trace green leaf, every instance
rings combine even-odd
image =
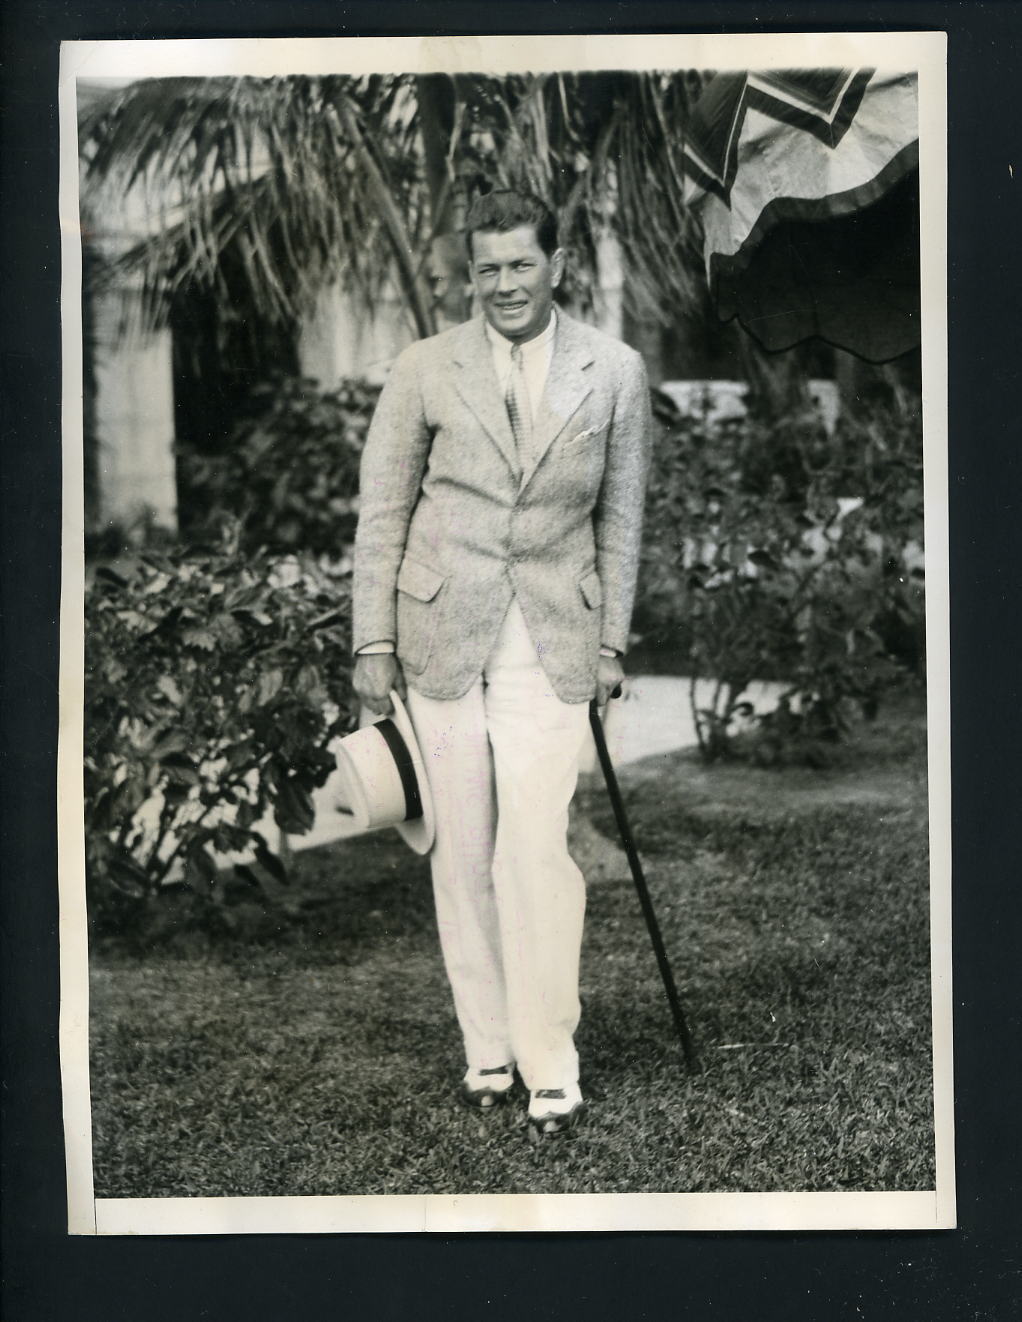
[[[345,621],[348,617],[348,612],[341,609],[334,609],[311,620],[308,625],[308,630],[313,631],[328,628]]]
[[[214,651],[217,645],[217,639],[210,631],[200,628],[190,628],[182,631],[181,637],[184,645],[196,648],[205,651]]]
[[[144,898],[151,885],[150,879],[144,868],[130,855],[123,851],[112,855],[107,862],[107,878],[118,890],[136,900]]]
[[[96,577],[104,581],[120,588],[127,588],[129,585],[129,580],[109,566],[102,566],[96,570]]]
[[[263,885],[257,874],[247,865],[243,864],[235,864],[234,868],[234,872],[237,879],[252,889],[262,893],[263,889]]]
[[[288,834],[304,834],[312,827],[314,820],[314,807],[310,792],[291,778],[282,782],[278,788],[274,811],[274,820],[281,830]]]
[[[167,673],[160,676],[156,683],[156,689],[175,706],[181,706],[183,699],[181,691],[173,677]]]
[[[168,775],[171,783],[188,786],[201,784],[201,778],[191,758],[182,752],[172,752],[162,759],[162,764]]]
[[[315,665],[306,665],[299,670],[295,683],[295,693],[302,697],[317,697],[322,698],[323,692],[319,671]]]
[[[225,647],[232,648],[239,646],[243,641],[243,634],[240,627],[230,613],[222,613],[210,622],[210,630],[217,641]]]
[[[273,700],[281,690],[284,682],[284,673],[280,668],[274,667],[262,673],[257,684],[256,695],[256,702],[258,706],[264,706]]]
[[[211,855],[205,848],[198,847],[190,850],[187,856],[185,872],[185,881],[195,889],[201,891],[208,889],[217,879],[217,867]]]
[[[118,611],[116,617],[119,622],[132,630],[137,630],[148,624],[148,618],[138,610],[130,609]]]
[[[189,745],[189,739],[184,730],[178,727],[169,727],[159,733],[152,748],[152,756],[159,761],[171,754],[186,752]]]
[[[248,830],[238,825],[222,821],[213,831],[213,842],[216,849],[222,853],[227,853],[244,849],[250,844],[250,834]]]
[[[252,761],[256,746],[252,739],[246,739],[238,743],[234,744],[225,750],[228,768],[233,772]]]
[[[252,826],[256,819],[256,809],[248,799],[240,799],[237,806],[236,821],[239,828],[246,830]]]
[[[144,802],[147,797],[143,778],[132,768],[126,778],[115,787],[111,796],[116,805],[116,818],[119,823],[131,819]]]
[[[187,801],[190,797],[191,783],[186,780],[171,777],[163,787],[162,794],[167,804],[171,806],[177,806]]]
[[[254,623],[264,627],[271,626],[274,622],[273,617],[265,611],[245,608],[237,608],[231,612],[236,618]]]
[[[282,861],[268,847],[262,837],[258,837],[255,843],[256,856],[260,864],[280,883],[285,885],[289,882],[287,871]]]

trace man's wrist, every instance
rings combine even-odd
[[[604,644],[605,645],[601,645],[599,655],[609,659],[616,659],[620,657],[621,653],[616,649],[610,647]]]
[[[365,645],[357,650],[356,656],[361,656],[393,654],[395,650],[394,643],[389,640],[379,640]]]

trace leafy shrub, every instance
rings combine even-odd
[[[216,548],[149,553],[96,570],[86,591],[85,791],[86,857],[90,905],[95,917],[125,917],[125,909],[156,894],[175,868],[201,893],[217,897],[217,866],[213,852],[250,851],[271,874],[283,880],[283,868],[255,826],[271,808],[281,830],[301,835],[313,824],[312,789],[324,783],[335,762],[326,745],[348,722],[350,712],[349,585],[345,578],[330,579],[311,560],[276,560],[242,551],[234,534]]]
[[[360,380],[346,380],[336,390],[324,391],[308,378],[288,378],[257,388],[251,415],[238,424],[219,455],[205,455],[193,448],[181,449],[178,460],[179,498],[183,530],[194,537],[227,517],[241,521],[243,545],[249,548],[266,547],[281,554],[301,550],[339,558],[353,540],[357,516],[358,465],[379,389]]]
[[[710,421],[708,411],[685,417],[663,398],[656,410],[662,426],[649,490],[638,627],[680,644],[692,673],[693,714],[702,753],[709,759],[737,752],[741,742],[757,760],[825,759],[825,745],[843,736],[854,709],[872,713],[884,689],[905,673],[892,642],[898,629],[922,640],[922,568],[912,564],[912,549],[922,544],[922,458],[918,416],[888,408],[844,420],[830,438],[811,411],[771,423],[748,417]],[[776,710],[756,719],[744,696],[753,680],[778,680],[784,686]],[[695,706],[696,680],[700,676],[715,681],[709,706]]]

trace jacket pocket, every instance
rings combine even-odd
[[[602,589],[600,580],[596,570],[592,570],[579,580],[579,587],[583,598],[587,606],[594,611],[602,605]]]
[[[411,671],[418,673],[424,670],[430,658],[437,626],[440,604],[435,599],[446,581],[446,576],[406,556],[402,562],[397,577],[397,653],[402,665]]]
[[[396,582],[397,589],[423,602],[431,602],[445,582],[445,576],[406,556],[400,566]]]
[[[582,444],[593,439],[597,435],[605,430],[609,423],[609,417],[598,424],[589,427],[579,432],[565,441],[565,446],[568,447]]]

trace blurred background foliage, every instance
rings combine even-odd
[[[220,452],[212,455],[197,446],[178,447],[178,486],[184,537],[204,536],[225,520],[237,520],[243,548],[281,554],[302,551],[340,561],[348,555],[357,525],[359,461],[380,389],[360,380],[345,380],[336,389],[321,391],[316,382],[301,378],[285,378],[257,387],[251,398],[252,412],[232,431]]]
[[[327,743],[349,724],[351,705],[347,577],[328,574],[308,555],[285,558],[245,549],[236,524],[225,528],[217,545],[187,544],[162,553],[154,550],[99,565],[91,575],[85,599],[86,681],[84,772],[87,882],[92,919],[120,924],[158,894],[168,878],[182,879],[208,900],[219,902],[224,855],[254,855],[256,867],[244,866],[241,875],[255,885],[287,876],[260,829],[269,812],[282,832],[301,834],[313,824],[312,789],[324,784],[335,763]]]
[[[831,435],[811,408],[779,418],[756,415],[712,421],[707,412],[683,415],[661,394],[657,410],[661,429],[648,493],[636,627],[644,651],[690,679],[693,702],[699,678],[714,680],[714,699],[693,711],[701,751],[707,759],[744,754],[764,764],[791,759],[824,762],[828,746],[845,735],[856,715],[875,716],[882,693],[908,678],[922,679],[924,642],[922,449],[919,410],[894,399],[843,413]],[[746,695],[752,682],[771,679],[782,685],[775,710],[755,719]]]

